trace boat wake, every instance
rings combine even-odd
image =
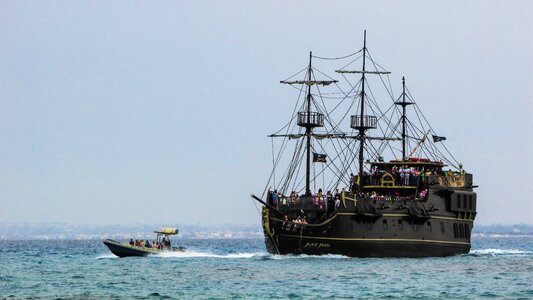
[[[474,233],[473,232],[472,237],[481,238],[533,238],[533,234],[499,234],[493,233],[495,234],[478,233]]]
[[[297,259],[353,259],[347,256],[331,254],[321,255],[312,255],[302,254],[298,255],[292,254],[288,254],[290,255],[267,255],[270,256],[266,259],[278,260]]]
[[[217,254],[209,252],[196,251],[192,250],[187,250],[183,252],[164,252],[159,254],[153,255],[153,257],[172,258],[230,258],[234,259],[245,258],[250,258],[258,256],[265,255],[266,253],[259,252],[255,253],[237,253],[221,254]]]
[[[533,255],[533,251],[527,251],[515,249],[505,249],[490,248],[486,249],[477,249],[471,250],[469,254],[467,255],[480,256],[524,256]]]
[[[184,252],[167,252],[154,255],[154,257],[173,258],[209,258],[232,259],[247,259],[270,260],[303,259],[347,259],[348,257],[340,255],[273,255],[266,252],[238,253],[220,254],[210,253],[212,252],[192,251],[188,250]]]
[[[96,257],[97,260],[104,259],[110,259],[119,258],[119,257],[113,254],[104,254]]]

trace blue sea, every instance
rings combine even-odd
[[[90,299],[115,298],[140,299],[215,299],[238,298],[252,299],[279,298],[307,299],[326,298],[458,298],[533,298],[533,236],[498,235],[473,236],[473,249],[469,254],[444,258],[404,259],[380,258],[349,258],[342,256],[280,256],[267,254],[261,239],[230,239],[178,240],[189,249],[184,253],[174,253],[141,258],[118,258],[111,254],[100,240],[0,241],[0,298]]]

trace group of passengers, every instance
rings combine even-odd
[[[425,200],[428,195],[428,188],[420,190],[417,194],[402,195],[398,190],[390,193],[382,194],[375,191],[363,193],[356,190],[354,194],[356,199],[361,200],[390,201],[401,201],[418,199],[421,200]],[[324,196],[322,189],[319,189],[318,193],[312,196],[312,203],[315,209],[325,211],[327,215],[328,215],[339,210],[341,203],[341,195],[337,188],[334,194],[329,190]],[[272,194],[270,204],[277,209],[285,209],[297,207],[301,207],[301,198],[294,192],[288,197],[282,195],[275,190]]]
[[[337,188],[334,195],[330,190],[324,196],[322,189],[319,189],[318,193],[313,196],[313,203],[317,209],[328,211],[332,209],[336,211],[339,209],[341,202],[341,195]],[[282,209],[295,207],[299,207],[301,199],[299,195],[294,191],[287,197],[279,193],[276,190],[272,193],[271,204],[273,207]]]
[[[401,166],[394,166],[389,170],[384,170],[380,169],[376,166],[372,167],[368,172],[366,171],[363,172],[363,185],[381,185],[381,179],[385,173],[391,174],[394,179],[396,185],[401,186],[417,186],[420,184],[426,184],[428,176],[444,176],[451,177],[458,174],[465,175],[464,171],[461,164],[459,172],[453,172],[450,170],[446,171],[439,171],[430,169],[426,169],[423,167],[410,167],[406,164]],[[357,191],[359,183],[356,176],[350,173],[350,185],[351,191]]]
[[[379,201],[401,201],[418,199],[421,200],[425,200],[428,195],[428,189],[423,189],[417,194],[418,198],[412,194],[406,196],[402,196],[398,190],[393,193],[381,194],[375,191],[364,193],[356,193],[356,199],[374,200]]]
[[[171,247],[171,243],[169,238],[164,236],[161,242],[157,241],[152,241],[152,243],[149,242],[149,240],[140,240],[136,239],[134,242],[133,239],[130,239],[129,245],[132,246],[148,248],[155,249],[170,249]]]
[[[404,165],[399,167],[398,166],[394,166],[388,171],[378,169],[376,165],[367,172],[365,171],[363,175],[365,182],[371,185],[381,185],[380,181],[382,177],[386,172],[392,175],[395,181],[396,185],[403,186],[416,186],[420,183],[426,182],[428,176],[432,175],[437,176],[437,171],[424,170],[424,168],[415,167],[411,167]]]
[[[291,231],[295,232],[303,226],[300,225],[304,225],[308,224],[307,220],[305,216],[297,216],[297,218],[291,221],[290,221],[288,216],[286,215],[285,215],[283,224],[282,225],[282,230]]]

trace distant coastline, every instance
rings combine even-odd
[[[264,238],[260,224],[254,225],[234,225],[230,224],[203,226],[204,225],[170,224],[148,225],[150,224],[134,225],[81,225],[61,223],[19,223],[21,224],[0,223],[0,240],[77,240],[104,239],[108,238],[115,239],[144,238],[153,235],[153,231],[162,227],[175,227],[179,229],[178,239],[233,239]]]
[[[178,224],[148,225],[149,224],[137,225],[80,225],[61,223],[22,223],[18,224],[8,223],[0,223],[0,240],[79,240],[102,239],[108,238],[117,239],[142,238],[152,235],[152,231],[163,226],[180,228],[179,239],[259,239],[263,238],[263,232],[260,224],[248,225],[237,225],[233,224],[213,225],[206,226],[202,225]],[[506,224],[495,224],[493,225],[477,225],[474,227],[473,236],[488,236],[505,238],[508,237],[516,237],[533,236],[533,225],[521,224],[508,225]]]

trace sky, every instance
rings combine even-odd
[[[367,45],[375,59],[390,71],[396,94],[401,93],[400,77],[405,76],[411,92],[437,132],[447,137],[446,145],[479,185],[477,224],[533,224],[533,185],[529,174],[533,168],[533,35],[533,1],[472,1],[0,1],[0,223],[145,224],[260,224],[260,215],[249,194],[262,194],[271,170],[271,144],[267,135],[277,131],[290,117],[295,99],[295,91],[278,83],[306,66],[309,50],[319,56],[341,56],[362,49],[363,30],[367,29]]]

